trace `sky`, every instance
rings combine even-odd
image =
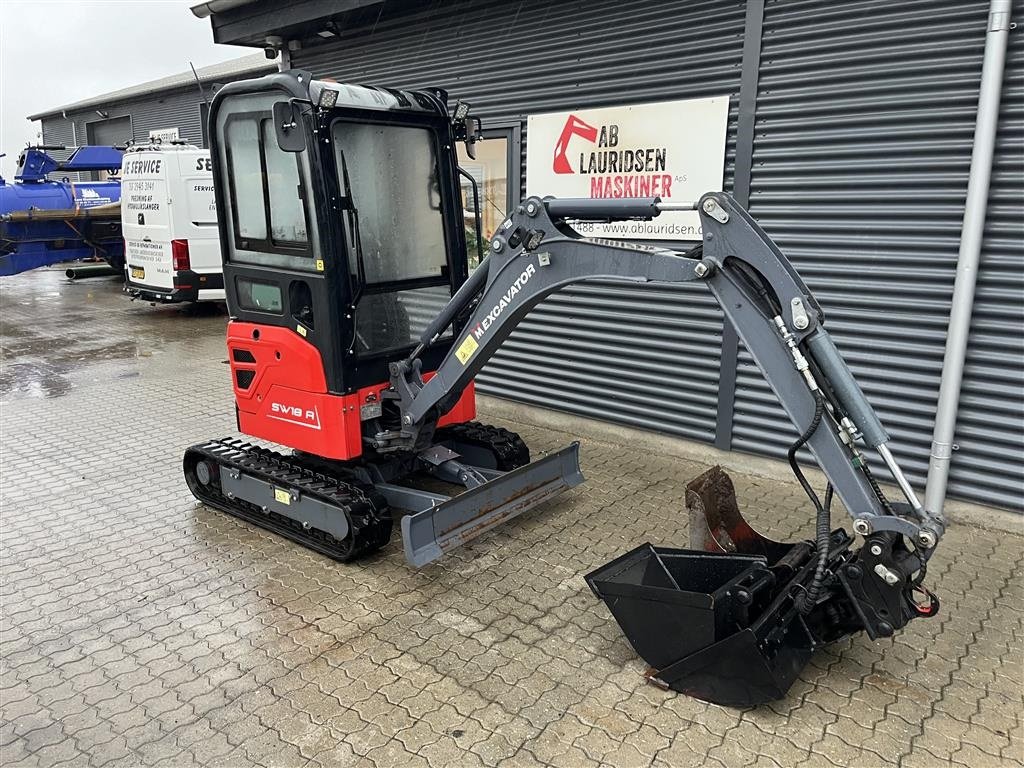
[[[28,142],[39,141],[40,123],[26,120],[26,115],[143,82],[189,70],[190,60],[197,68],[255,53],[256,49],[214,44],[209,19],[197,19],[188,9],[200,0],[0,0],[0,153],[7,153],[0,161],[0,175],[12,179],[18,153]]]

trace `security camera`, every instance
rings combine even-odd
[[[278,53],[284,42],[282,38],[278,36],[269,36],[265,38],[264,53],[267,59],[273,60],[277,58]]]

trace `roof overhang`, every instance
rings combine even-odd
[[[214,41],[223,44],[260,47],[267,45],[267,37],[278,37],[283,41],[320,40],[333,35],[332,29],[339,25],[357,24],[378,12],[385,2],[393,6],[413,7],[422,4],[416,0],[294,0],[285,4],[274,0],[208,0],[192,7],[192,13],[201,18],[210,18]]]
[[[254,3],[256,0],[210,0],[207,2],[203,2],[191,7],[192,13],[199,18],[206,18],[215,13],[226,11],[240,6]]]

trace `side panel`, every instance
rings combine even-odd
[[[187,239],[189,243],[190,263],[193,271],[201,274],[222,273],[222,267],[217,226],[217,217],[212,172],[212,164],[208,151],[180,153],[178,159],[180,178],[176,196],[182,201],[174,206],[172,228],[172,238]],[[217,281],[219,287],[223,287],[222,279]]]
[[[207,150],[196,152],[178,152],[179,178],[173,188],[173,195],[179,202],[174,205],[172,213],[172,239],[184,239],[188,240],[191,271],[190,279],[179,273],[185,283],[193,287],[196,301],[225,300],[225,294],[217,222],[217,215],[212,174],[212,163]]]
[[[327,458],[339,460],[355,459],[362,454],[361,406],[379,401],[380,393],[389,385],[385,383],[363,388],[352,394],[340,396],[328,393],[322,359],[317,348],[290,329],[233,321],[228,324],[227,344],[240,431],[248,435]],[[439,422],[439,426],[463,422],[475,417],[475,388],[470,384],[454,407]]]

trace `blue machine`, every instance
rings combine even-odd
[[[120,169],[123,153],[121,148],[106,146],[85,146],[77,148],[66,161],[57,161],[47,151],[68,149],[63,146],[34,146],[24,149],[19,156],[14,183],[9,183],[0,176],[0,276],[10,275],[53,263],[99,256],[121,272],[124,264],[120,217],[120,182],[116,180],[91,182],[52,181],[46,175],[57,172],[100,171],[116,172]]]

